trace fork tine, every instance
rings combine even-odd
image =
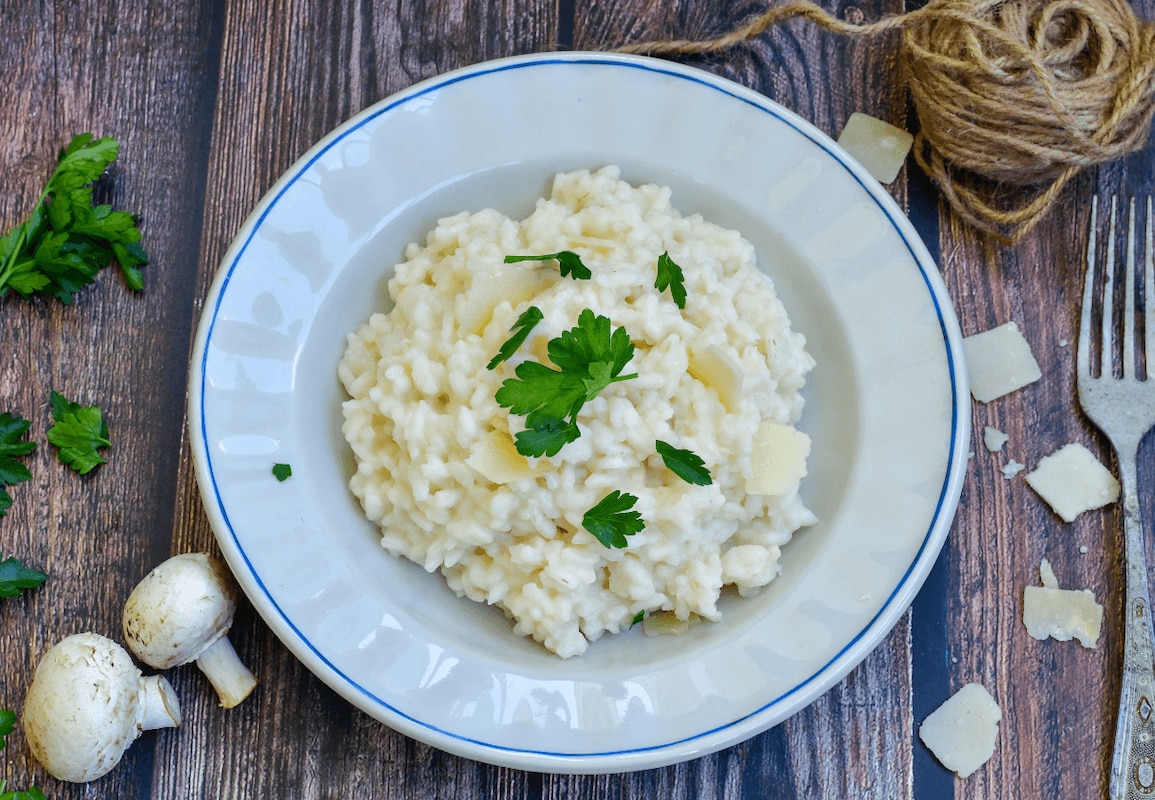
[[[1134,378],[1136,373],[1135,346],[1135,251],[1138,245],[1135,235],[1135,202],[1132,196],[1129,209],[1128,232],[1126,243],[1127,252],[1125,261],[1126,269],[1124,280],[1124,324],[1122,356],[1122,373],[1124,378]]]
[[[1144,268],[1144,281],[1143,285],[1144,299],[1143,319],[1144,323],[1144,377],[1150,379],[1155,376],[1149,359],[1155,358],[1155,321],[1152,316],[1155,309],[1155,249],[1153,243],[1155,228],[1152,218],[1152,197],[1148,194],[1146,205]]]
[[[1110,209],[1105,270],[1102,286],[1101,350],[1100,376],[1107,377],[1113,375],[1113,345],[1114,313],[1113,309],[1114,277],[1116,266],[1115,237],[1117,198],[1113,195]]]
[[[1090,354],[1090,338],[1091,314],[1095,276],[1095,260],[1097,236],[1098,195],[1092,196],[1092,204],[1088,236],[1083,296],[1080,316],[1076,363],[1078,378],[1084,380],[1091,377]]]

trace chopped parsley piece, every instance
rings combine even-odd
[[[580,314],[577,326],[548,342],[547,352],[556,369],[534,361],[521,362],[515,369],[515,378],[506,379],[496,393],[497,403],[514,414],[525,416],[526,431],[514,437],[518,452],[528,457],[556,454],[560,447],[580,436],[575,420],[583,405],[612,383],[635,378],[636,374],[621,374],[634,355],[634,346],[624,328],[612,329],[610,320],[586,308]]]
[[[59,460],[82,475],[107,462],[97,451],[110,445],[108,429],[102,418],[102,411],[97,406],[83,406],[68,400],[56,391],[52,391],[50,400],[51,410],[55,423],[48,431],[48,441],[57,447]]]
[[[20,561],[14,557],[9,557],[0,561],[0,597],[7,598],[18,596],[23,590],[39,588],[48,578],[46,574],[27,567]],[[4,733],[0,725],[0,734]]]
[[[698,455],[687,449],[680,449],[658,439],[655,444],[656,449],[667,467],[685,481],[691,484],[704,486],[712,484],[712,478],[702,459]]]
[[[645,525],[639,512],[631,510],[639,498],[631,494],[613,490],[583,516],[583,527],[608,548],[624,548],[628,546],[627,537],[644,529]]]
[[[119,142],[109,137],[97,139],[87,133],[73,138],[61,152],[58,166],[48,181],[29,218],[0,238],[0,296],[10,289],[25,297],[41,294],[55,297],[65,304],[71,304],[76,293],[94,281],[99,271],[115,260],[119,264],[128,288],[135,290],[144,288],[140,267],[148,263],[148,256],[139,244],[141,237],[134,215],[104,204],[93,206],[92,185],[118,156]]]
[[[504,259],[504,263],[513,263],[531,261],[556,260],[559,265],[560,272],[563,277],[569,276],[576,280],[589,280],[592,276],[592,272],[582,261],[579,255],[571,251],[561,251],[556,253],[537,255],[507,255]]]
[[[291,465],[284,463],[275,463],[272,468],[272,474],[278,481],[282,482],[291,477],[292,473]]]
[[[33,786],[26,790],[20,790],[6,791],[6,781],[0,780],[0,800],[48,800],[43,792],[37,787]]]
[[[564,445],[574,441],[580,436],[580,430],[574,421],[548,418],[535,419],[535,426],[515,434],[515,448],[523,455],[539,457],[556,455]]]
[[[654,286],[660,292],[668,288],[675,303],[680,309],[685,309],[687,295],[684,283],[684,274],[680,266],[673,261],[666,251],[657,260],[657,275]]]
[[[632,619],[630,627],[634,627],[636,625],[641,623],[645,620],[646,616],[646,610],[642,610],[636,613]]]
[[[30,422],[17,415],[5,412],[0,415],[0,516],[5,515],[12,504],[12,499],[7,491],[7,487],[29,480],[32,475],[25,465],[16,459],[33,451],[36,446],[35,442],[23,439],[30,427]]]
[[[511,329],[513,335],[500,347],[498,354],[487,364],[487,369],[492,370],[501,363],[509,359],[525,341],[533,329],[544,317],[540,309],[535,306],[531,306],[521,314]]]
[[[7,744],[6,737],[15,731],[17,716],[15,712],[9,709],[0,709],[0,749],[4,749]]]

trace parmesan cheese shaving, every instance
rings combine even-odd
[[[996,328],[965,338],[963,342],[965,358],[970,378],[970,386],[973,397],[980,402],[987,403],[1037,381],[1042,375],[1028,343],[1014,322],[1009,322]]]
[[[927,717],[919,727],[919,737],[941,763],[962,778],[968,777],[989,760],[993,753],[1002,714],[1000,708],[985,688],[979,683],[968,683]]]
[[[884,121],[856,111],[850,116],[839,137],[838,143],[865,168],[880,183],[888,184],[895,180],[913,145],[913,135]]]
[[[1040,564],[1041,586],[1027,586],[1024,591],[1023,622],[1032,637],[1039,640],[1051,638],[1061,641],[1076,639],[1086,648],[1095,648],[1100,635],[1103,612],[1102,606],[1095,601],[1094,594],[1088,590],[1065,590],[1060,588],[1050,563],[1044,558]]]
[[[1120,485],[1113,475],[1104,467],[1086,447],[1078,443],[1071,443],[1039,461],[1035,469],[1025,477],[1026,482],[1039,494],[1064,521],[1071,522],[1083,512],[1104,506],[1117,500],[1120,492]]]

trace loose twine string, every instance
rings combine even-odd
[[[917,163],[936,184],[945,199],[963,220],[1003,244],[1013,245],[1047,214],[1069,181],[1083,169],[1116,159],[1145,146],[1155,109],[1155,26],[1139,22],[1127,0],[933,0],[920,9],[859,25],[840,20],[808,0],[791,0],[768,10],[730,32],[712,39],[660,41],[627,45],[617,51],[660,56],[713,54],[753,39],[784,19],[802,17],[834,33],[862,37],[901,30],[903,74],[919,121],[913,152]]]

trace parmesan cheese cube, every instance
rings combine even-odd
[[[1032,638],[1040,640],[1051,638],[1061,641],[1078,640],[1083,647],[1094,648],[1100,635],[1103,612],[1102,606],[1097,603],[1092,592],[1088,590],[1068,590],[1060,589],[1049,562],[1044,558],[1040,564],[1041,586],[1027,586],[1024,591],[1023,622]]]
[[[919,727],[919,737],[941,763],[962,778],[966,778],[988,761],[993,754],[1002,712],[989,693],[981,684],[969,682],[927,717]]]
[[[746,482],[746,491],[751,494],[782,495],[796,488],[801,479],[807,474],[806,461],[809,454],[811,442],[808,435],[790,426],[771,422],[762,422],[755,433],[751,458],[751,473]]]
[[[894,181],[912,147],[914,137],[909,133],[886,122],[862,113],[856,112],[850,116],[839,137],[838,143],[865,168],[879,182],[886,184]]]
[[[1003,325],[966,338],[963,342],[964,354],[970,378],[971,393],[977,401],[987,403],[1026,386],[1041,378],[1041,372],[1028,343],[1022,335],[1016,323],[1008,322]]]
[[[1035,469],[1026,476],[1025,480],[1052,508],[1064,521],[1070,522],[1083,512],[1104,506],[1117,500],[1120,492],[1120,484],[1083,444],[1071,443],[1039,461]]]

